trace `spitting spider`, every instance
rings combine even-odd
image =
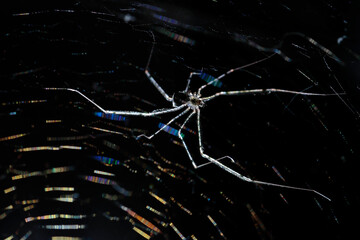
[[[182,95],[182,98],[176,98],[174,94],[170,97],[158,83],[150,73],[149,68],[149,64],[152,56],[155,43],[154,35],[151,33],[154,39],[149,58],[146,66],[144,72],[147,78],[154,86],[164,99],[172,104],[172,108],[167,108],[157,109],[151,112],[128,111],[106,110],[100,106],[78,90],[70,88],[45,88],[45,90],[62,90],[75,92],[84,98],[105,114],[113,114],[127,116],[152,117],[177,112],[181,112],[174,117],[153,134],[149,136],[144,134],[137,136],[137,139],[144,137],[151,139],[176,120],[183,116],[187,116],[178,131],[178,136],[181,141],[192,164],[195,169],[199,168],[211,163],[240,179],[244,181],[252,183],[304,191],[312,192],[330,201],[331,199],[317,191],[312,189],[279,184],[255,180],[241,174],[220,162],[226,158],[234,162],[233,158],[229,156],[224,156],[216,159],[206,154],[203,145],[201,131],[201,109],[205,107],[207,102],[214,100],[217,98],[236,95],[239,96],[243,95],[268,94],[276,93],[311,96],[333,96],[338,94],[331,94],[313,93],[301,91],[296,91],[272,88],[229,91],[221,91],[209,96],[202,96],[202,90],[212,84],[217,82],[228,75],[267,60],[277,54],[283,57],[285,55],[278,49],[273,49],[271,54],[262,59],[256,61],[243,66],[231,69],[201,86],[194,92],[190,92],[190,84],[193,76],[199,76],[202,72],[191,72],[188,78],[186,88],[176,94]],[[181,133],[190,119],[196,115],[198,144],[200,156],[208,161],[207,163],[199,165],[196,164]],[[308,41],[319,48],[326,53],[331,56],[331,52],[310,38],[308,38]]]

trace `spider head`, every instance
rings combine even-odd
[[[194,109],[198,108],[199,107],[203,107],[204,105],[204,103],[202,99],[201,99],[199,94],[197,93],[193,93],[189,92],[188,95],[188,106]]]
[[[174,94],[173,98],[174,100],[175,106],[179,106],[183,104],[185,104],[192,109],[196,109],[204,106],[204,103],[199,94],[195,92],[193,93],[189,91],[187,92],[179,92],[175,94]]]

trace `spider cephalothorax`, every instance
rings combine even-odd
[[[199,94],[195,93],[193,93],[189,92],[188,95],[188,100],[187,104],[191,109],[196,110],[196,109],[204,106],[204,102],[201,98]]]
[[[182,92],[175,93],[172,98],[173,100],[173,106],[180,106],[185,104],[185,105],[193,110],[195,110],[204,106],[204,102],[201,98],[201,95],[195,92],[193,93],[189,91],[180,91]]]

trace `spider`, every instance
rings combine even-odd
[[[296,91],[272,88],[229,91],[221,91],[209,96],[202,96],[202,90],[232,73],[246,68],[264,61],[272,57],[280,52],[281,51],[275,48],[272,54],[254,62],[235,68],[231,69],[203,85],[198,88],[195,92],[191,92],[189,87],[193,76],[200,75],[202,72],[191,72],[188,78],[186,88],[170,97],[158,83],[151,74],[149,70],[149,65],[155,44],[154,34],[153,37],[153,43],[148,61],[144,71],[147,78],[164,98],[164,99],[172,104],[172,108],[157,109],[151,112],[128,111],[106,110],[100,106],[78,90],[70,88],[45,88],[45,90],[69,91],[77,93],[88,101],[105,114],[113,114],[129,116],[152,117],[177,112],[181,112],[150,136],[143,134],[137,136],[137,139],[144,137],[151,139],[180,117],[187,115],[186,119],[182,124],[178,131],[178,135],[192,164],[195,169],[199,168],[211,163],[243,181],[256,184],[312,192],[330,201],[332,200],[323,194],[313,189],[297,187],[256,180],[243,175],[222,163],[221,160],[228,158],[233,162],[235,162],[233,158],[229,156],[224,156],[216,159],[205,153],[202,141],[201,128],[201,109],[204,108],[206,103],[222,96],[266,94],[278,93],[313,96],[324,96],[339,95],[339,93],[335,94],[331,94],[313,93],[301,91]],[[207,163],[199,165],[196,164],[181,133],[190,119],[196,115],[198,144],[201,157],[209,161]],[[183,98],[177,98],[178,93]],[[317,46],[323,47],[315,42]]]

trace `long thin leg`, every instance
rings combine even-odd
[[[187,104],[182,104],[182,105],[172,108],[168,108],[155,110],[151,112],[145,112],[127,111],[121,111],[107,110],[107,112],[105,113],[112,114],[132,116],[137,116],[150,117],[164,114],[172,112],[175,112],[186,107]]]
[[[277,92],[278,93],[283,93],[300,95],[313,96],[338,96],[338,94],[343,95],[346,93],[329,94],[313,93],[297,91],[288,90],[271,88],[269,89],[259,89],[243,90],[237,91],[219,92],[213,95],[206,97],[200,99],[204,101],[205,102],[209,101],[217,97],[222,96],[240,95],[255,94],[268,94]]]
[[[278,184],[266,182],[254,180],[251,180],[252,183],[271,186],[277,187],[290,189],[304,191],[312,192],[324,198],[329,201],[331,201],[331,199],[323,194],[317,191],[312,189],[296,187],[285,185]]]
[[[211,164],[211,162],[203,163],[205,164],[196,165],[196,163],[194,161],[182,136],[181,133],[187,123],[190,119],[196,112],[194,110],[194,112],[190,114],[186,120],[184,122],[180,128],[178,134],[178,136],[181,140],[188,155],[188,156],[192,163],[195,169],[205,166],[209,164]],[[228,158],[233,162],[236,162],[230,157],[226,156],[218,159],[216,160],[219,161]]]
[[[178,132],[178,136],[181,140],[185,149],[190,160],[192,164],[195,169],[199,167],[195,164],[195,163],[191,154],[181,134],[182,130],[185,126],[186,124],[195,113],[196,112],[192,112],[187,118],[181,126]]]
[[[187,123],[190,119],[195,113],[194,111],[193,113],[191,113],[181,126],[178,132],[178,136],[181,140],[185,149],[192,164],[195,169],[205,166],[209,164],[211,164],[211,162],[208,162],[200,165],[196,165],[195,161],[194,161],[192,156],[181,134],[182,131]],[[219,161],[226,158],[230,158],[228,157],[223,157],[216,160]],[[234,161],[231,157],[230,159],[234,162]]]
[[[197,109],[197,118],[198,136],[199,148],[201,156],[206,159],[213,163],[224,170],[239,178],[244,181],[251,182],[252,180],[240,174],[228,167],[219,162],[218,160],[226,158],[228,158],[234,161],[231,157],[227,156],[222,157],[218,159],[215,159],[211,157],[204,153],[204,148],[202,144],[201,128],[200,121],[200,111],[201,110]]]
[[[173,97],[169,97],[169,96],[161,87],[156,81],[150,74],[148,70],[146,68],[145,73],[147,77],[150,81],[156,88],[164,98],[168,101],[173,103],[174,100]]]
[[[200,73],[198,72],[191,72],[189,76],[187,84],[185,90],[181,91],[184,93],[188,92],[192,78],[192,77],[196,75],[200,75]]]
[[[193,159],[193,158],[181,134],[181,133],[187,123],[190,119],[195,113],[196,112],[192,112],[184,122],[180,128],[178,132],[178,136],[181,140],[185,149],[192,164],[195,169],[205,166],[209,164],[211,164],[211,162],[208,162],[203,164],[197,165]],[[226,158],[230,158],[234,163],[234,160],[232,158],[228,157],[223,157],[216,160],[219,161]]]
[[[250,178],[244,176],[230,168],[224,165],[218,161],[204,153],[204,149],[202,145],[201,129],[200,122],[200,111],[198,108],[197,112],[197,116],[198,136],[199,140],[200,152],[201,156],[206,159],[213,163],[219,167],[235,176],[244,181],[253,183],[258,184],[272,186],[290,189],[305,191],[312,192],[328,200],[329,201],[331,201],[331,199],[320,193],[319,192],[312,189],[302,188],[285,185],[278,184],[261,181],[254,180]]]
[[[138,140],[140,137],[146,137],[147,139],[151,139],[159,133],[168,126],[174,121],[182,116],[187,113],[190,109],[191,108],[188,108],[173,118],[165,125],[158,130],[153,134],[149,136],[145,135],[146,134],[142,134],[138,136],[137,137]]]
[[[214,79],[206,84],[202,86],[198,89],[198,95],[200,95],[201,91],[208,86],[230,74],[236,71],[238,71],[254,65],[262,62],[276,55],[276,53],[274,53],[266,57],[251,63],[235,68],[229,70],[225,73]]]
[[[228,156],[223,156],[225,157],[221,157],[217,159],[216,160],[216,161],[220,161],[224,159],[230,159],[234,164],[235,162],[236,161]],[[211,162],[206,162],[208,163],[204,163],[202,164],[197,166],[197,168],[199,168],[213,163]]]
[[[284,108],[284,110],[288,109],[291,113],[291,110],[289,108],[290,104],[294,101],[297,96],[298,95],[294,95],[289,102]],[[302,92],[304,92],[308,90],[314,86],[309,86],[311,87],[308,87],[301,91]]]
[[[173,103],[174,106],[174,101],[172,97],[169,97],[169,96],[161,87],[151,75],[148,69],[149,69],[150,62],[153,54],[153,52],[155,45],[155,37],[153,33],[151,31],[150,33],[151,35],[153,40],[153,44],[151,48],[150,53],[147,64],[144,71],[146,76],[155,87],[166,100]]]
[[[45,90],[67,91],[75,92],[87,100],[91,103],[101,111],[106,114],[112,114],[128,116],[135,116],[150,117],[177,111],[185,107],[186,105],[187,104],[183,104],[179,106],[173,108],[161,109],[155,110],[151,112],[147,112],[127,111],[122,111],[108,110],[104,109],[85,95],[79,91],[75,89],[67,88],[45,88]]]
[[[264,58],[243,66],[237,68],[231,69],[230,70],[211,81],[204,85],[198,89],[198,95],[200,95],[201,91],[206,87],[221,79],[227,75],[233,72],[243,69],[261,62],[266,60],[277,54],[283,57],[286,61],[290,62],[292,60],[284,54],[280,49],[276,48],[266,48],[259,45],[252,41],[247,39],[240,38],[237,40],[239,40],[246,43],[255,48],[261,51],[268,52],[272,52],[274,53],[269,56]],[[297,32],[293,32],[289,33],[286,33],[283,37],[282,41],[278,44],[280,48],[283,44],[285,38],[289,36],[297,36],[301,37],[305,39],[310,43],[317,47],[331,58],[333,59],[342,65],[344,65],[344,62],[332,52],[328,49],[323,46],[313,39],[301,33]]]

